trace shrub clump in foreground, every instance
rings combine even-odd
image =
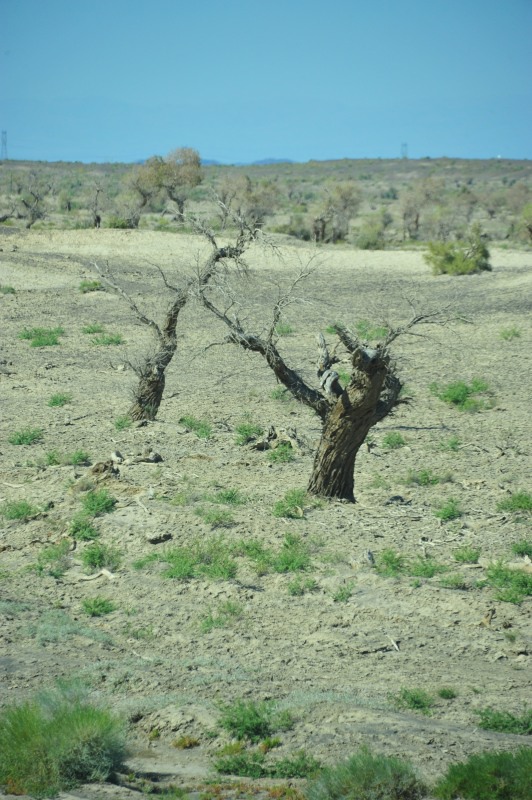
[[[306,794],[307,800],[344,800],[344,798],[352,798],[358,800],[421,800],[425,795],[426,790],[409,763],[400,759],[372,754],[367,748],[363,748],[344,763],[323,770],[315,781],[309,785]]]
[[[45,698],[6,708],[0,716],[0,785],[10,794],[29,794],[35,797],[50,797],[82,783],[104,781],[121,765],[125,752],[123,724],[105,710],[97,708],[81,700],[61,696]]]
[[[457,797],[466,800],[530,800],[530,777],[532,773],[532,749],[522,748],[514,752],[487,752],[471,756],[466,762],[450,765],[446,774],[436,787],[433,794],[442,800],[452,800]]]

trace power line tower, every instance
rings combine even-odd
[[[2,129],[1,136],[1,145],[0,160],[8,160],[7,147],[7,131]]]
[[[408,144],[406,143],[402,143],[401,146],[401,158],[404,159],[408,159]]]

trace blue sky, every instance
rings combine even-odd
[[[399,157],[402,143],[407,143],[409,157],[532,158],[532,0],[227,0],[0,0],[0,129],[7,131],[8,155],[12,159],[100,161],[133,161],[183,146],[196,147],[203,157],[227,163],[247,162],[269,157],[305,161],[312,159]]]

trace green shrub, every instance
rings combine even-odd
[[[197,419],[190,415],[179,418],[179,423],[181,424],[190,431],[195,433],[200,438],[209,439],[212,434],[212,427],[208,422]]]
[[[532,772],[532,748],[522,748],[514,752],[486,752],[472,756],[464,762],[450,765],[446,774],[433,790],[433,795],[441,800],[452,800],[457,797],[466,800],[530,800],[530,776]]]
[[[486,406],[486,402],[475,396],[484,393],[489,389],[488,384],[484,381],[480,379],[473,379],[469,385],[463,381],[458,381],[451,383],[446,386],[440,386],[434,382],[430,387],[431,392],[441,400],[463,411],[475,412]]]
[[[215,508],[211,509],[198,508],[195,512],[205,523],[211,526],[211,528],[227,528],[233,526],[235,522],[234,518],[230,512],[226,509]]]
[[[418,557],[418,559],[411,564],[408,569],[408,574],[415,577],[420,577],[429,579],[433,577],[437,574],[443,572],[447,569],[444,565],[438,564],[429,558]]]
[[[383,446],[387,449],[397,449],[403,447],[406,443],[404,437],[398,432],[391,432],[384,435],[382,442]]]
[[[98,280],[82,280],[79,286],[79,290],[83,293],[87,293],[95,291],[99,291],[103,288],[101,282]]]
[[[318,585],[315,579],[309,578],[303,579],[298,576],[288,584],[288,594],[291,596],[301,596],[308,592],[313,592],[318,589]]]
[[[335,766],[323,769],[308,787],[305,794],[308,800],[422,800],[427,790],[415,773],[410,763],[396,758],[372,754],[367,748],[363,748],[348,760]]]
[[[277,517],[290,518],[301,518],[304,514],[304,506],[307,495],[306,490],[294,489],[287,492],[283,498],[275,503],[273,511],[273,515]]]
[[[241,446],[242,446],[258,438],[263,435],[264,431],[262,427],[258,425],[247,422],[245,422],[236,426],[235,430],[237,434],[236,443]]]
[[[265,755],[259,751],[243,751],[232,754],[221,755],[216,758],[214,762],[214,768],[218,773],[238,776],[243,777],[258,778],[265,777],[266,771],[264,767]]]
[[[440,698],[448,700],[456,699],[458,697],[458,693],[453,689],[449,687],[442,687],[437,693]]]
[[[47,404],[50,407],[61,407],[71,402],[72,398],[72,395],[67,393],[57,393],[51,396]]]
[[[207,578],[215,580],[229,580],[235,578],[237,571],[237,565],[231,554],[230,549],[222,538],[214,538],[209,541],[199,540],[192,545],[175,547],[167,550],[161,558],[169,565],[164,573],[165,577],[178,579]]]
[[[0,715],[0,783],[9,794],[29,794],[34,797],[50,797],[83,783],[105,781],[121,764],[125,754],[123,725],[106,710],[96,708],[78,699],[63,697],[58,699],[40,699],[6,707]]]
[[[384,229],[382,225],[379,221],[372,222],[371,221],[364,224],[359,230],[355,240],[355,244],[359,249],[366,250],[380,250],[385,249],[385,242]]]
[[[524,539],[512,545],[512,552],[516,555],[523,557],[527,556],[532,559],[532,541]]]
[[[78,465],[87,464],[90,462],[90,458],[89,454],[84,451],[80,449],[70,454],[64,455],[64,463],[77,466]]]
[[[515,604],[519,604],[528,596],[532,595],[532,575],[518,569],[513,570],[500,561],[492,564],[488,567],[486,574],[488,585],[496,588],[499,590],[496,596],[498,600]]]
[[[500,336],[503,340],[508,341],[512,340],[521,336],[521,331],[517,327],[513,326],[512,327],[503,329],[500,332]]]
[[[479,727],[485,730],[490,730],[505,733],[510,733],[518,735],[532,735],[532,709],[524,711],[522,715],[518,716],[512,714],[506,711],[497,711],[491,708],[487,708],[474,712],[480,717]]]
[[[206,633],[216,628],[224,628],[242,617],[243,611],[242,605],[233,601],[228,600],[220,605],[217,611],[211,612],[201,621],[200,627],[202,632]]]
[[[83,600],[82,605],[83,611],[91,617],[97,617],[109,614],[116,610],[115,604],[111,601],[101,597],[92,598]]]
[[[532,493],[521,491],[512,494],[509,498],[499,502],[497,506],[497,510],[502,511],[518,512],[519,511],[532,511]]]
[[[352,597],[355,585],[352,581],[347,583],[340,587],[333,593],[332,598],[334,602],[346,602]]]
[[[116,504],[116,499],[110,495],[107,489],[89,491],[82,500],[83,512],[88,516],[93,517],[112,512]]]
[[[8,295],[9,294],[15,294],[16,292],[14,288],[15,287],[4,285],[0,285],[0,294]]]
[[[406,484],[410,486],[420,486],[425,487],[438,484],[442,479],[432,473],[431,469],[422,469],[416,472],[412,471],[407,475]]]
[[[387,577],[395,577],[401,574],[404,570],[405,566],[403,557],[391,549],[385,549],[377,556],[375,568],[378,574]]]
[[[64,329],[60,326],[53,329],[49,329],[37,327],[30,329],[25,329],[19,334],[19,338],[30,341],[30,346],[33,347],[54,346],[59,344],[59,336],[64,333]]]
[[[446,242],[429,242],[428,247],[428,253],[424,254],[424,259],[432,268],[434,274],[465,275],[491,270],[491,266],[489,261],[490,253],[484,241],[479,227],[474,225],[466,241]]]
[[[442,502],[440,506],[434,511],[435,516],[443,521],[450,521],[458,518],[462,516],[462,513],[459,502],[455,499],[451,498],[449,500]]]
[[[17,501],[5,502],[0,507],[0,515],[9,520],[19,520],[26,521],[39,513],[39,510],[28,502],[24,500]]]
[[[454,551],[453,556],[456,561],[460,563],[464,563],[473,564],[477,563],[481,553],[482,552],[480,547],[464,546]]]
[[[113,229],[128,229],[132,227],[129,221],[123,217],[115,215],[110,215],[106,221],[106,227]]]
[[[132,426],[133,421],[130,416],[126,415],[122,415],[117,417],[114,422],[114,426],[117,431],[120,431],[128,429]]]
[[[13,433],[8,439],[9,443],[16,445],[29,445],[34,444],[42,440],[43,436],[43,431],[40,429],[25,428]]]
[[[355,330],[359,339],[370,341],[374,341],[384,339],[388,333],[388,329],[386,326],[378,325],[362,318],[355,326]]]
[[[268,460],[272,463],[288,463],[294,461],[295,457],[294,451],[291,444],[288,442],[283,442],[278,445],[278,447],[268,451]]]
[[[395,707],[399,709],[406,709],[418,711],[426,715],[430,715],[430,710],[434,704],[434,698],[426,692],[420,689],[412,689],[402,688],[399,693],[393,699]]]
[[[118,333],[114,334],[108,334],[104,333],[99,336],[94,337],[91,341],[91,344],[95,346],[109,346],[120,345],[124,343],[124,339],[122,335]]]
[[[284,322],[279,322],[275,328],[275,332],[277,336],[285,336],[293,333],[294,329],[291,324]]]
[[[95,539],[99,536],[99,532],[92,524],[91,519],[82,513],[75,516],[70,525],[70,534],[76,541],[87,541]]]
[[[101,543],[93,542],[82,553],[81,558],[83,565],[91,571],[95,571],[104,568],[111,570],[115,569],[120,565],[121,559],[121,555],[117,549]]]
[[[39,574],[47,574],[57,579],[63,576],[69,566],[69,558],[70,544],[68,540],[64,539],[55,545],[51,545],[45,548],[39,553],[37,562],[36,569]]]
[[[208,497],[209,500],[214,503],[224,504],[236,506],[246,503],[246,499],[238,489],[222,489],[217,491],[215,495]]]
[[[94,323],[83,327],[81,331],[85,334],[95,334],[104,332],[104,326],[99,323]]]
[[[259,702],[238,700],[233,703],[225,706],[221,710],[220,727],[228,731],[231,735],[239,740],[246,740],[257,742],[264,737],[268,737],[280,730],[289,730],[293,725],[292,715],[286,711],[279,711],[277,705],[271,701]]]

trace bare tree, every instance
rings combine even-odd
[[[44,177],[32,172],[29,175],[26,183],[20,187],[19,196],[19,216],[26,220],[25,227],[29,229],[39,220],[46,216],[46,198],[50,193],[52,189],[52,185],[44,179]]]
[[[439,311],[427,314],[416,314],[403,326],[390,330],[385,339],[372,348],[342,325],[335,325],[336,336],[349,355],[352,370],[349,382],[345,388],[340,385],[338,373],[331,368],[340,358],[330,353],[323,335],[318,336],[318,368],[319,388],[314,388],[304,380],[299,372],[290,367],[277,348],[276,328],[284,308],[292,299],[293,288],[309,273],[301,273],[288,293],[281,297],[275,304],[272,321],[267,334],[263,336],[247,331],[234,313],[229,316],[229,306],[233,312],[234,300],[224,311],[209,297],[209,287],[204,286],[201,294],[204,306],[228,327],[229,331],[226,341],[261,355],[277,378],[297,400],[312,408],[322,422],[322,432],[308,486],[309,493],[354,501],[354,472],[356,456],[370,429],[406,400],[399,397],[402,386],[389,347],[399,336],[411,332],[416,325],[445,322],[445,312]]]
[[[355,215],[361,203],[361,196],[357,185],[352,181],[346,181],[337,184],[331,189],[327,189],[326,195],[323,204],[315,214],[312,225],[315,242],[336,242],[345,240],[349,232],[349,222]]]
[[[195,277],[191,277],[180,287],[171,285],[163,272],[159,269],[164,284],[173,296],[161,326],[142,312],[134,300],[116,281],[108,270],[103,270],[93,261],[94,266],[109,286],[127,302],[139,321],[148,326],[155,336],[156,346],[153,352],[146,356],[141,366],[131,365],[140,380],[134,392],[134,401],[128,412],[128,416],[134,420],[155,419],[161,403],[164,391],[166,378],[166,370],[173,358],[177,349],[177,335],[176,331],[179,314],[188,302],[193,287],[199,286],[200,290],[204,289],[217,271],[224,266],[235,265],[239,268],[243,266],[242,256],[257,235],[257,229],[246,224],[245,220],[241,219],[235,240],[232,244],[220,245],[212,231],[204,227],[198,219],[190,218],[191,224],[204,235],[211,245],[211,251]]]

